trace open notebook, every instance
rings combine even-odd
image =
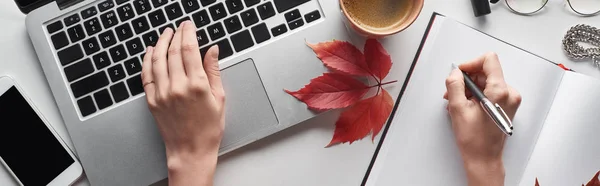
[[[576,186],[589,181],[596,172],[600,170],[600,80],[573,72],[563,70],[547,60],[499,40],[441,15],[433,15],[420,50],[416,57],[400,97],[395,111],[390,120],[363,182],[366,186],[429,185],[462,186],[467,185],[466,175],[458,149],[455,143],[449,115],[446,110],[447,101],[442,98],[445,91],[445,80],[452,69],[452,63],[459,63],[467,61],[490,51],[496,52],[500,59],[507,83],[512,86],[522,94],[523,101],[513,121],[514,135],[508,138],[503,156],[506,172],[505,185],[534,186],[536,176],[542,185]]]

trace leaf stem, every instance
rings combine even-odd
[[[375,85],[373,85],[367,88],[380,87],[384,85],[395,83],[398,81],[396,80],[392,81],[391,81],[383,83],[379,83]]]

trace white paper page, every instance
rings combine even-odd
[[[563,80],[547,118],[525,173],[520,184],[522,186],[534,186],[535,178],[538,178],[542,186],[548,185],[575,186],[587,183],[596,172],[600,170],[600,80],[585,75],[569,72],[564,75]]]
[[[453,185],[462,186],[467,185],[465,173],[459,151],[455,143],[449,115],[446,110],[447,101],[442,98],[445,91],[445,80],[452,69],[451,64],[464,62],[477,57],[489,51],[493,51],[498,54],[504,71],[506,81],[521,93],[523,100],[514,120],[514,135],[508,139],[504,156],[504,160],[506,167],[506,185],[517,185],[523,172],[547,113],[561,80],[564,71],[547,61],[526,52],[513,47],[454,21],[446,17],[436,36],[435,32],[431,32],[398,108],[379,155],[370,174],[367,185],[377,186],[398,185]],[[434,25],[439,24],[443,17],[437,17]]]

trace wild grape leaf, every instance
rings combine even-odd
[[[374,39],[368,39],[365,44],[364,48],[365,58],[369,68],[370,72],[380,80],[382,80],[388,75],[392,65],[391,57],[390,56],[385,49],[378,40]]]
[[[600,171],[599,170],[585,186],[600,186],[600,181],[599,174],[600,176]]]
[[[393,108],[393,101],[388,92],[383,89],[382,88],[376,96],[360,101],[343,112],[341,114],[337,122],[333,137],[331,141],[327,146],[328,147],[340,143],[348,142],[351,144],[355,141],[363,138],[372,132],[372,141],[379,132],[387,120]]]
[[[332,73],[324,73],[323,75],[311,80],[310,83],[303,88],[297,91],[284,90],[289,94],[295,97],[302,102],[306,103],[309,108],[315,110],[326,110],[338,108],[345,108],[361,100],[363,96],[367,93],[369,89],[366,85],[352,77],[347,75]]]
[[[314,44],[307,43],[307,45],[313,49],[317,56],[324,64],[328,68],[335,72],[339,72],[350,75],[359,76],[370,76],[369,68],[365,60],[365,57],[361,51],[353,45],[348,42],[344,41],[339,41],[335,40],[330,42],[325,42]]]

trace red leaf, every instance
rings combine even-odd
[[[382,80],[388,75],[392,65],[391,58],[383,46],[375,39],[368,39],[365,44],[364,50],[366,62],[367,62],[370,72],[378,78]]]
[[[372,141],[379,132],[387,120],[393,108],[393,101],[388,92],[381,88],[381,92],[375,96],[361,101],[344,111],[336,123],[336,126],[333,138],[327,147],[340,143],[350,142],[350,144],[357,140],[362,139],[372,131]]]
[[[369,68],[365,60],[365,57],[360,50],[353,45],[348,42],[335,40],[331,42],[324,42],[316,44],[311,44],[307,43],[307,45],[313,49],[319,59],[321,59],[325,66],[334,71],[344,73],[349,75],[362,76],[370,76]]]
[[[332,73],[324,73],[323,75],[311,80],[310,83],[303,88],[295,92],[287,90],[285,90],[287,93],[295,97],[299,100],[307,104],[309,108],[317,110],[326,110],[338,108],[345,108],[361,100],[363,96],[367,93],[369,89],[366,85],[350,76]]]
[[[600,180],[599,180],[600,178],[599,177],[600,171],[598,171],[594,176],[585,186],[600,186]]]
[[[535,182],[535,186],[540,186],[537,178],[536,178]]]

